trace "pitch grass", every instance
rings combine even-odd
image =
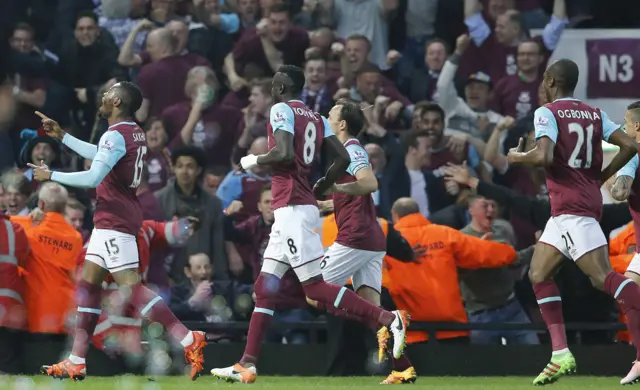
[[[89,377],[83,382],[62,381],[40,376],[24,377],[0,377],[0,389],[15,390],[204,390],[235,388],[246,386],[239,384],[229,384],[206,375],[193,382],[185,377],[162,377],[154,378],[126,376],[122,377]],[[273,377],[261,376],[255,384],[251,385],[249,389],[289,389],[294,390],[317,389],[329,390],[334,389],[356,389],[361,390],[380,389],[379,382],[382,378],[372,377],[330,378],[320,377]],[[417,382],[405,389],[456,390],[473,390],[477,389],[498,390],[506,390],[533,389],[532,378],[526,377],[419,377]],[[550,386],[551,390],[620,389],[619,378],[609,377],[567,377]]]

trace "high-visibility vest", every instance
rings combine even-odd
[[[26,330],[26,315],[24,303],[24,298],[25,284],[21,274],[16,253],[17,244],[16,235],[17,229],[21,229],[19,226],[15,225],[2,215],[0,215],[0,327],[5,327],[22,330]]]
[[[335,219],[335,214],[332,214],[324,218],[322,226],[322,243],[325,250],[335,242],[338,232],[338,228]],[[393,259],[385,254],[382,270],[382,285],[388,289],[390,284],[390,281],[387,270],[388,259]],[[388,220],[381,218],[377,218],[378,222],[380,225],[386,239],[388,232]],[[346,283],[351,285],[351,279]]]

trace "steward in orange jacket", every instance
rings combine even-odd
[[[391,260],[388,266],[388,273],[391,281],[390,292],[398,309],[407,310],[415,322],[468,322],[458,282],[458,267],[471,269],[501,267],[512,264],[517,258],[517,254],[511,246],[474,237],[448,227],[433,224],[420,214],[417,204],[411,198],[400,198],[393,206],[392,215],[396,228],[409,242],[414,248],[418,246],[424,251],[418,259],[420,263],[403,263]],[[416,343],[428,340],[428,333],[420,331],[408,331],[407,343]],[[443,339],[468,336],[469,331],[438,331],[437,339]]]

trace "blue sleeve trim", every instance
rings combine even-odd
[[[536,140],[542,137],[547,137],[551,139],[555,144],[557,141],[558,131],[557,122],[551,110],[543,106],[536,109],[534,116],[534,122],[535,136]]]
[[[335,135],[332,129],[331,125],[328,121],[324,116],[322,116],[322,120],[324,125],[324,138]]]
[[[278,130],[283,130],[292,134],[294,134],[294,127],[295,117],[292,109],[287,104],[283,103],[278,103],[272,107],[270,113],[270,123],[272,127],[274,133]]]
[[[602,111],[601,110],[601,115],[603,135],[603,140],[608,141],[610,137],[614,132],[620,128],[621,127],[612,121],[610,119],[606,112]]]

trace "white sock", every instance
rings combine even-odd
[[[568,353],[570,352],[568,348],[565,348],[560,350],[554,351],[552,353],[553,356],[564,355],[562,354]]]
[[[184,339],[180,341],[180,343],[183,347],[187,347],[191,345],[194,341],[193,331],[188,331],[190,332],[186,335]]]
[[[86,362],[85,358],[83,358],[70,354],[69,356],[69,360],[74,364],[85,364]]]

